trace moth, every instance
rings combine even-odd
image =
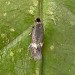
[[[42,50],[44,37],[44,32],[43,23],[40,18],[36,18],[35,20],[35,24],[32,31],[32,41],[30,45],[30,49],[31,55],[34,60],[37,60],[42,58]]]

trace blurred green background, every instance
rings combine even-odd
[[[44,30],[44,45],[42,53],[43,54],[42,63],[42,70],[41,68],[42,75],[75,75],[75,0],[5,0],[0,0],[0,75],[39,75],[39,69],[40,67],[37,68],[36,65],[37,67],[38,61],[36,64],[35,62],[31,57],[28,47],[31,42],[31,35],[29,35],[32,30],[32,25],[33,27],[35,18],[39,12],[38,12],[40,8],[39,7],[39,2],[41,1],[42,3],[43,13],[42,11],[43,16]]]

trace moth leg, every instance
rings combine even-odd
[[[29,50],[31,50],[31,43],[28,47]]]
[[[32,30],[29,34],[29,36],[32,35],[32,32],[34,28],[34,26],[32,26]]]
[[[34,29],[34,26],[31,27]]]

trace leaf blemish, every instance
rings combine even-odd
[[[71,21],[70,22],[71,26],[74,26],[75,24],[75,22]]]
[[[39,69],[36,69],[36,75],[39,75]]]
[[[36,6],[38,5],[38,1],[36,0],[32,0],[35,7]]]
[[[29,13],[32,14],[34,13],[34,8],[35,7],[31,6],[30,7]]]
[[[10,5],[10,1],[7,1],[6,4],[9,5]]]
[[[13,32],[16,30],[14,28],[10,28],[10,31]]]
[[[50,48],[52,51],[54,49],[54,45],[51,45]]]
[[[14,54],[11,50],[10,55],[12,58]]]
[[[6,34],[2,33],[1,36],[3,38],[7,37],[6,36]]]
[[[7,13],[3,13],[3,16],[7,16]]]
[[[47,12],[48,15],[53,15],[54,14],[53,11],[52,11],[48,9]]]

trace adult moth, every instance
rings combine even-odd
[[[34,60],[41,59],[42,57],[42,51],[43,43],[44,35],[44,31],[43,24],[40,18],[36,18],[35,20],[35,24],[32,31],[32,41],[30,45],[30,49],[31,55]]]

